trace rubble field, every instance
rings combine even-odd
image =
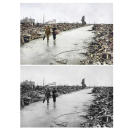
[[[23,23],[23,25],[21,22],[20,29],[21,29],[20,32],[21,36],[20,37],[20,42],[22,46],[23,44],[35,39],[42,38],[44,34],[45,25],[46,26],[48,25],[39,24],[32,25],[28,23],[29,24],[25,23],[27,24]],[[78,28],[83,26],[82,24],[76,23],[57,23],[56,26],[57,28],[60,32],[69,30]],[[53,27],[53,24],[51,24],[48,26]]]
[[[22,85],[21,83],[21,101],[20,99],[21,103],[21,107],[22,109],[25,105],[29,105],[30,103],[39,102],[37,101],[42,101],[45,96],[45,93],[46,87],[38,86],[34,86],[36,87],[32,88],[28,86]],[[66,94],[77,91],[84,89],[86,87],[78,86],[70,86],[64,85],[66,86],[62,85],[58,85],[56,88],[58,93],[58,96],[64,94]],[[49,87],[51,91],[52,89],[53,88],[49,86],[48,89]]]
[[[93,26],[92,24],[92,29],[87,31],[93,33],[93,37],[91,37],[91,41],[84,40],[84,45],[81,50],[82,51],[78,51],[78,55],[79,55],[83,58],[80,60],[80,64],[85,65],[112,65],[113,63],[113,24],[94,24]],[[46,25],[37,25],[21,24],[21,45],[23,45],[25,43],[35,39],[42,38],[44,34],[44,29]],[[56,25],[58,30],[61,32],[82,27],[82,24],[74,24],[65,23],[61,24],[58,24]],[[66,61],[62,61],[62,64],[66,64],[68,62]],[[50,25],[51,28],[54,25]],[[77,34],[75,37],[78,37]],[[90,25],[85,25],[88,26]],[[72,38],[75,39],[74,37]],[[78,42],[79,44],[79,41]]]
[[[97,65],[112,65],[113,63],[113,24],[95,24],[92,29],[91,31],[94,31],[95,36],[94,37],[92,42],[88,43],[88,48],[86,53],[85,54],[87,57],[87,59],[83,61],[83,64],[90,65],[94,64]]]
[[[113,126],[113,87],[94,87],[92,91],[92,93],[95,97],[95,98],[92,105],[89,108],[87,115],[81,117],[83,117],[87,119],[87,122],[83,123],[81,123],[81,127],[92,127],[90,128],[94,127],[98,128],[99,127],[105,127],[112,128]]]

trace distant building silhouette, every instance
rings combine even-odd
[[[45,24],[56,24],[56,19],[52,19],[54,20],[47,21]]]
[[[22,22],[21,23],[25,24],[29,24],[34,25],[35,23],[35,19],[26,17],[20,21]]]

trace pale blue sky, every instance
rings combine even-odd
[[[81,17],[84,15],[86,17],[86,21],[90,23],[105,23],[105,24],[109,23],[109,24],[113,23],[113,4],[111,3],[74,3],[37,3],[21,3],[20,7],[21,9],[21,19],[25,17],[30,17],[35,18],[37,22],[43,22],[43,16],[45,17],[45,21],[48,21],[52,19],[56,19],[58,21],[56,22],[61,22],[65,21],[70,22],[81,22]]]

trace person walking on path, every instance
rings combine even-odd
[[[49,42],[49,38],[51,31],[50,30],[50,26],[46,26],[45,31],[45,35],[47,38],[47,44]]]
[[[51,95],[49,88],[48,87],[45,93],[46,101],[47,99],[47,104],[49,104],[49,100]]]
[[[55,103],[56,102],[57,92],[56,88],[53,88],[52,92],[53,102]]]
[[[57,30],[56,25],[53,25],[52,32],[54,42],[56,39]]]

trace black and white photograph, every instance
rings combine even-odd
[[[112,65],[113,63],[113,3],[21,3],[20,6],[20,59],[22,65]]]
[[[112,66],[52,66],[21,66],[21,72],[20,95],[20,107],[21,127],[86,127],[92,128],[105,127],[112,128],[113,126],[113,70]]]

